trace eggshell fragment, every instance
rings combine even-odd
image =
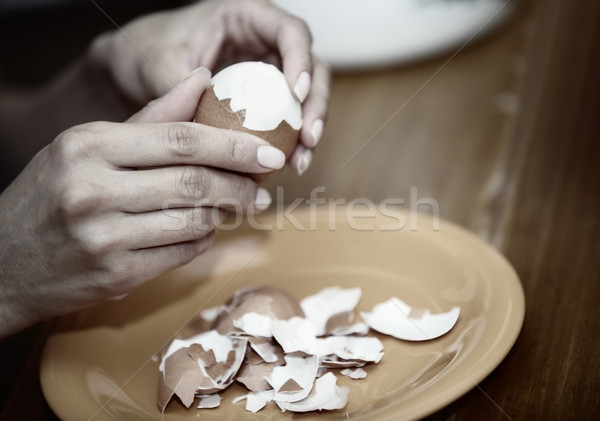
[[[303,389],[293,378],[289,378],[277,391],[278,393],[293,392],[298,392],[303,391]]]
[[[234,398],[232,401],[234,404],[242,400],[246,399],[246,410],[255,413],[262,409],[271,401],[274,394],[274,390],[269,390],[259,392],[252,393]]]
[[[333,355],[342,360],[351,361],[356,361],[362,363],[371,362],[378,363],[383,357],[383,345],[379,339],[375,337],[329,336],[331,337],[321,338],[317,339],[317,353],[323,359],[327,356]]]
[[[198,390],[215,390],[218,386],[215,381],[208,375],[203,367],[199,365],[197,361],[190,357],[185,347],[176,351],[166,359],[163,374],[159,379],[158,406],[162,413],[169,402],[174,395],[178,396],[182,403],[187,407],[191,405]]]
[[[279,400],[274,399],[277,404],[283,411],[288,410],[296,412],[304,412],[316,410],[329,410],[340,409],[346,406],[349,389],[346,387],[341,387],[337,386],[337,378],[333,373],[329,372],[316,380],[314,386],[313,391],[305,398],[299,401],[292,402]]]
[[[240,338],[230,338],[220,335],[215,331],[208,331],[200,334],[186,340],[177,339],[172,342],[164,356],[159,368],[163,375],[159,378],[158,407],[162,412],[175,394],[187,408],[191,405],[196,394],[211,394],[228,387],[232,382],[243,361],[246,352],[247,340]]]
[[[348,368],[340,371],[341,374],[351,378],[354,379],[362,379],[367,377],[367,373],[364,369],[360,368],[352,369]]]
[[[273,390],[261,392],[254,394],[248,394],[247,397],[246,410],[255,413],[265,407],[272,399],[273,395]]]
[[[268,286],[258,286],[243,289],[236,292],[212,325],[214,329],[223,334],[241,331],[233,325],[233,321],[241,318],[244,314],[252,312],[271,317],[273,319],[287,320],[295,316],[304,317],[304,313],[297,299],[287,292],[279,288]]]
[[[353,315],[353,311],[361,297],[362,292],[360,288],[343,289],[339,287],[330,287],[324,289],[313,295],[307,297],[301,300],[300,304],[307,318],[314,323],[317,329],[317,335],[321,336],[339,327],[347,326],[352,323]]]
[[[238,373],[236,380],[245,386],[249,391],[256,392],[263,391],[272,389],[272,387],[266,380],[272,373],[273,369],[278,366],[278,364],[270,363],[263,363],[255,364],[244,363]]]
[[[199,403],[197,407],[199,409],[209,409],[219,407],[221,402],[221,398],[219,394],[212,394],[210,395],[197,395],[200,399]]]
[[[271,327],[273,336],[283,349],[285,353],[301,352],[310,355],[316,353],[316,337],[317,329],[311,321],[300,317],[294,317],[288,320],[273,320]]]
[[[284,355],[282,348],[274,343],[273,343],[271,339],[262,338],[248,337],[251,349],[260,357],[262,361],[269,363],[278,363],[278,365],[284,364],[283,354]]]
[[[278,401],[294,402],[304,398],[311,392],[318,368],[318,359],[315,355],[306,358],[289,356],[285,355],[286,365],[275,367],[272,372],[267,381],[275,391],[273,400]],[[288,383],[290,379],[293,380],[294,384]],[[283,387],[287,384],[287,387]]]
[[[253,350],[251,346],[247,348],[246,352],[246,356],[244,360],[244,364],[259,364],[265,361]]]
[[[233,320],[233,326],[241,330],[245,333],[252,336],[259,337],[268,338],[272,337],[271,328],[271,317],[266,315],[261,314],[254,312],[249,312],[244,314],[239,318]]]
[[[341,336],[353,335],[364,336],[368,334],[370,329],[368,325],[364,322],[360,322],[350,325],[346,326],[342,326],[332,329],[328,332],[330,335]]]
[[[221,313],[225,308],[225,306],[218,306],[216,307],[212,307],[204,310],[200,313],[202,318],[207,321],[210,322],[214,322]]]
[[[219,335],[218,332],[210,331],[198,334],[187,339],[174,339],[163,356],[159,368],[160,372],[164,371],[164,365],[167,358],[181,348],[188,348],[194,344],[203,345],[203,349],[206,351],[213,351],[213,354],[218,362],[225,362],[229,353],[233,349],[233,345],[231,341],[228,337]],[[214,355],[216,351],[217,351],[217,355]]]
[[[396,297],[393,297],[388,300],[375,306],[371,312],[361,312],[361,315],[365,322],[373,329],[379,332],[396,337],[396,338],[411,341],[420,341],[433,339],[442,335],[450,331],[457,321],[459,316],[460,311],[459,307],[453,307],[449,312],[436,314],[431,314],[429,310],[425,310],[415,315],[413,309],[408,305]]]
[[[326,368],[332,368],[336,369],[347,368],[359,368],[365,366],[367,363],[363,361],[353,360],[345,360],[341,359],[335,355],[330,356],[326,357],[321,360],[321,367]]]
[[[206,312],[205,317],[214,319],[213,326],[221,331],[209,330],[186,339],[175,339],[165,353],[159,367],[162,375],[159,381],[159,408],[163,411],[173,396],[177,396],[188,408],[196,397],[200,398],[199,408],[218,407],[221,398],[214,394],[227,387],[236,380],[252,392],[237,398],[233,402],[246,399],[246,410],[256,413],[272,400],[284,411],[302,412],[343,408],[347,403],[348,388],[337,387],[337,379],[330,369],[340,369],[341,374],[356,379],[366,378],[367,372],[360,367],[380,362],[383,356],[383,345],[377,337],[365,336],[370,328],[406,340],[423,340],[437,337],[449,331],[458,319],[459,310],[456,306],[446,313],[432,314],[427,310],[415,310],[397,298],[376,305],[371,312],[360,312],[366,323],[352,323],[354,309],[360,298],[360,289],[327,288],[299,303],[293,296],[278,288],[261,286],[249,288],[237,292],[227,304]],[[333,335],[324,337],[319,334]]]

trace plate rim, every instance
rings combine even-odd
[[[513,347],[521,333],[525,318],[526,303],[523,286],[514,268],[506,257],[489,242],[466,229],[453,222],[440,218],[440,230],[450,230],[453,235],[457,235],[466,239],[471,243],[484,248],[486,254],[492,256],[511,275],[502,281],[513,288],[504,288],[507,292],[507,297],[513,301],[515,313],[508,316],[507,325],[495,338],[495,343],[500,345],[494,349],[491,364],[489,359],[483,366],[479,360],[476,367],[469,371],[469,376],[461,369],[463,375],[453,381],[453,387],[433,397],[423,400],[416,400],[416,404],[409,405],[399,413],[396,405],[389,405],[382,408],[373,414],[379,420],[394,420],[401,416],[411,419],[428,416],[458,399],[474,388],[499,366]],[[43,395],[52,409],[57,415],[64,408],[57,408],[49,392],[48,366],[51,362],[51,356],[48,346],[53,333],[48,336],[42,355],[39,372]],[[308,211],[308,207],[297,208],[295,217]],[[269,212],[261,217],[264,218],[276,217],[276,212]],[[405,216],[410,212],[404,209],[393,209]],[[428,215],[419,213],[419,217],[428,218]],[[67,319],[74,315],[68,315],[63,318]],[[336,212],[346,211],[337,208]],[[456,373],[449,376],[456,376]],[[368,419],[371,415],[367,415]]]

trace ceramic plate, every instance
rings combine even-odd
[[[512,13],[513,3],[501,0],[379,0],[372,2],[362,0],[272,0],[278,5],[306,21],[313,35],[313,50],[336,70],[353,70],[378,67],[410,62],[448,51],[453,51],[494,29]]]
[[[363,294],[358,310],[367,310],[395,295],[411,305],[442,313],[457,305],[461,310],[459,320],[450,332],[435,340],[419,343],[405,342],[381,335],[385,354],[380,364],[367,367],[368,378],[356,381],[339,375],[338,384],[350,387],[348,404],[343,410],[295,415],[287,412],[285,418],[320,419],[392,420],[421,418],[448,404],[474,387],[501,362],[518,336],[524,317],[524,296],[520,282],[508,262],[491,247],[469,232],[444,221],[439,223],[427,216],[383,208],[358,214],[345,208],[329,209],[297,209],[293,212],[264,215],[253,223],[233,221],[220,233],[214,247],[188,265],[153,280],[122,300],[108,303],[61,319],[47,342],[41,365],[41,383],[45,397],[56,414],[64,420],[138,420],[245,419],[253,415],[244,409],[244,401],[232,405],[231,399],[245,393],[241,386],[233,385],[224,393],[221,407],[209,410],[186,409],[177,401],[172,401],[163,416],[156,407],[159,356],[162,349],[200,310],[222,304],[238,289],[257,284],[278,285],[301,299],[327,286],[362,287]],[[281,419],[283,415],[273,404],[254,415],[261,419]]]

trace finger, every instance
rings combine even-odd
[[[142,74],[140,78],[144,86],[146,94],[149,99],[153,99],[158,98],[166,94],[171,90],[189,74],[193,70],[190,66],[184,51],[177,47],[173,47],[169,49],[163,49],[156,58],[149,57],[141,63],[140,73]]]
[[[118,172],[119,179],[114,182],[115,187],[112,196],[113,207],[124,212],[136,213],[175,208],[191,208],[201,206],[217,207],[240,213],[253,213],[265,209],[270,203],[270,197],[267,191],[257,186],[249,177],[237,174],[204,167],[188,166],[181,167],[168,167],[146,170],[126,172]]]
[[[164,246],[137,250],[128,254],[128,258],[132,260],[131,266],[134,268],[132,277],[128,286],[132,288],[144,282],[170,270],[174,269],[188,263],[211,246],[214,241],[215,233],[214,231],[202,238],[197,240]]]
[[[98,143],[98,152],[105,161],[114,166],[122,168],[141,168],[174,165],[203,165],[221,168],[244,173],[262,173],[282,168],[285,163],[285,154],[258,137],[241,132],[219,129],[196,123],[178,122],[177,123],[137,124],[123,124],[103,123],[109,126],[99,126],[97,130],[104,134]]]
[[[275,6],[270,5],[265,8],[259,8],[249,3],[247,9],[243,11],[254,32],[259,35],[262,40],[276,48],[281,56],[283,71],[290,90],[302,103],[309,92],[313,68],[311,51],[312,37],[309,29],[305,22],[298,18],[290,15]]]
[[[121,247],[128,250],[136,250],[169,245],[202,239],[221,225],[226,213],[223,209],[207,207],[167,209],[159,211],[127,215],[119,219],[118,223],[112,222],[112,227],[118,238],[116,240]]]
[[[311,89],[306,100],[303,105],[303,126],[301,130],[300,137],[301,143],[308,147],[315,147],[320,140],[327,117],[328,106],[330,90],[330,73],[326,63],[315,57],[314,62],[313,80],[311,85]]]
[[[202,94],[210,84],[211,72],[202,67],[195,70],[191,73],[183,80],[171,89],[163,96],[155,100],[150,102],[140,111],[127,120],[128,123],[159,123],[183,121],[192,121],[200,98]]]
[[[294,150],[289,160],[290,167],[294,170],[300,175],[304,174],[309,167],[312,161],[313,155],[312,149],[307,148],[303,145],[299,143]]]
[[[294,17],[288,17],[281,21],[277,38],[277,45],[281,56],[283,71],[289,86],[296,97],[300,102],[304,102],[310,90],[313,68],[311,49],[312,40],[308,28],[304,22]]]

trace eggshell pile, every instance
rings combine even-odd
[[[194,121],[218,128],[242,131],[258,136],[283,151],[288,159],[297,144],[299,132],[302,126],[302,111],[300,102],[292,95],[282,72],[275,66],[261,62],[242,62],[230,66],[222,70],[212,78],[212,85],[202,96],[197,109]],[[256,180],[263,180],[267,175],[252,175]]]
[[[302,412],[340,409],[346,407],[349,389],[337,385],[336,369],[341,374],[357,380],[365,378],[367,373],[362,367],[380,362],[384,355],[382,342],[376,337],[367,335],[370,329],[404,340],[413,341],[431,340],[450,331],[458,319],[460,310],[457,306],[445,313],[433,314],[427,310],[417,310],[395,297],[374,306],[371,312],[360,312],[363,322],[354,323],[354,311],[362,295],[361,288],[343,289],[339,287],[327,288],[298,302],[292,295],[283,290],[270,286],[258,286],[239,290],[225,305],[203,311],[201,316],[212,324],[211,328],[186,339],[174,339],[161,358],[158,397],[158,407],[162,412],[175,395],[188,408],[197,397],[199,401],[198,408],[217,408],[222,400],[218,394],[236,381],[248,389],[248,394],[234,398],[233,403],[246,400],[246,411],[257,412],[273,401],[282,411]]]

